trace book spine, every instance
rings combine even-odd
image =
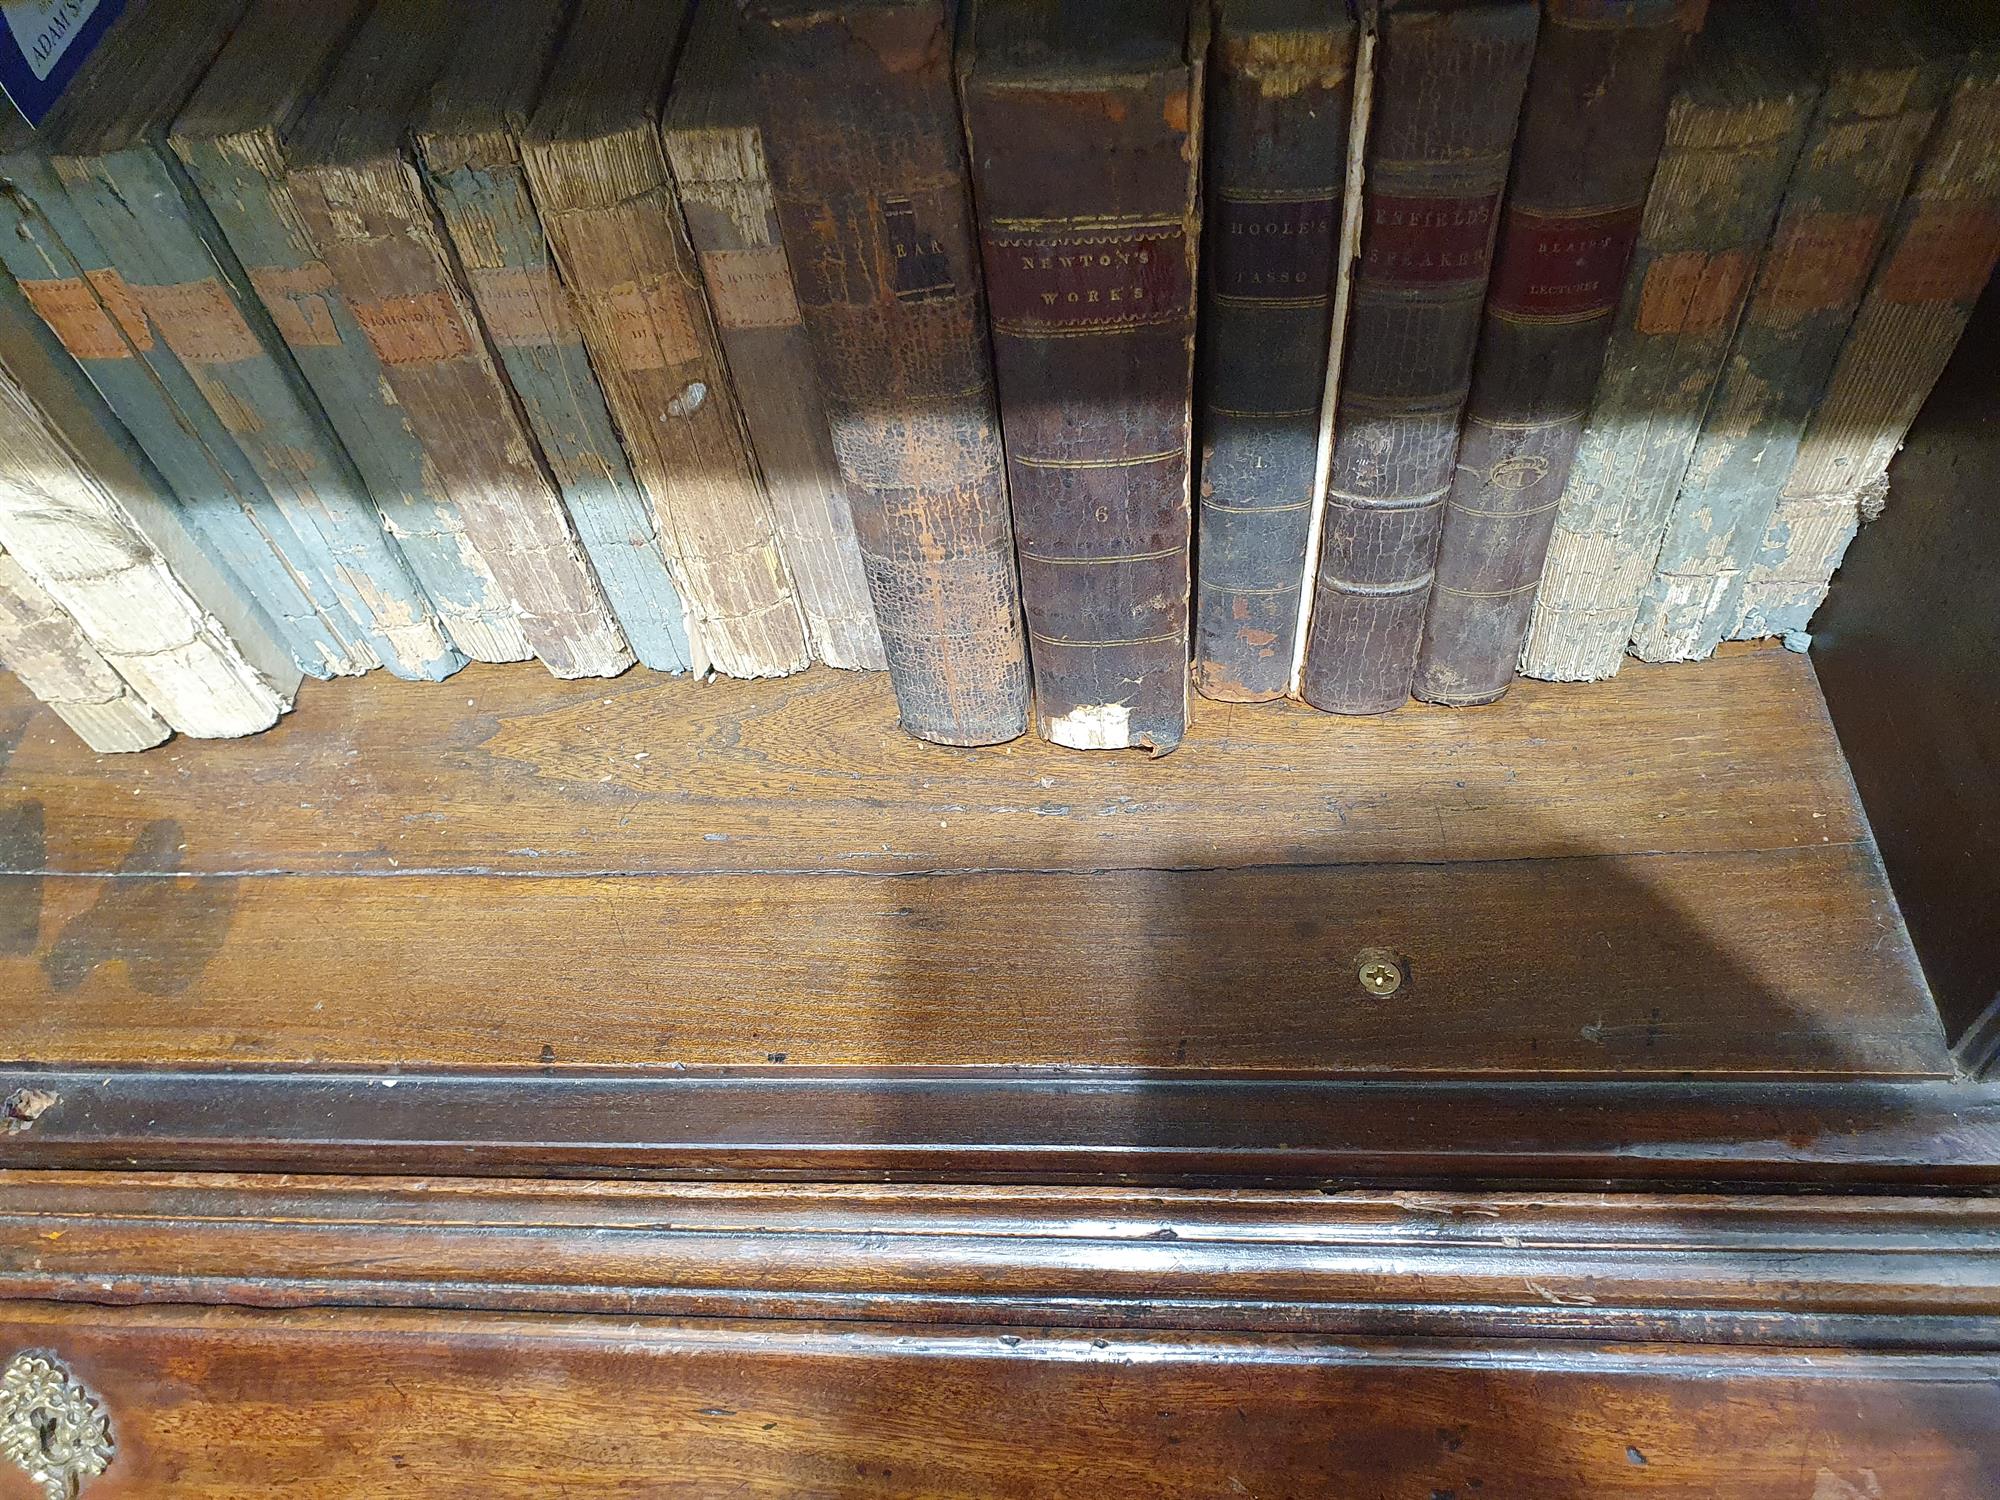
[[[604,601],[511,389],[507,386],[450,258],[447,242],[413,168],[398,157],[346,167],[293,168],[287,178],[308,238],[330,270],[382,366],[385,380],[428,458],[439,488],[456,503],[481,554],[516,606],[528,644],[558,678],[617,675],[634,660]]]
[[[196,737],[235,737],[267,728],[289,707],[301,674],[282,646],[236,598],[234,582],[214,567],[157,478],[136,455],[115,416],[9,280],[0,279],[0,547],[72,620],[97,654],[174,730]]]
[[[321,678],[357,670],[328,613],[294,562],[303,546],[275,507],[258,476],[169,347],[157,338],[132,293],[68,198],[45,156],[13,152],[0,165],[7,191],[0,193],[0,256],[37,313],[78,363],[179,498],[190,522],[263,613],[303,672]]]
[[[831,433],[773,200],[761,137],[753,127],[734,130],[672,130],[665,138],[704,283],[814,650],[819,659],[834,667],[879,670],[886,665],[845,487],[833,452]]]
[[[987,78],[970,52],[961,83],[990,307],[990,323],[1040,732],[1053,743],[1076,749],[1144,748],[1159,756],[1174,749],[1185,734],[1189,692],[1192,388],[1199,208],[1202,63],[1099,79],[1085,62],[1058,86]]]
[[[311,555],[312,570],[351,625],[344,635],[358,661],[385,665],[399,676],[434,680],[456,671],[465,660],[445,638],[363,483],[282,345],[215,223],[171,152],[151,142],[96,158],[57,158],[56,166],[80,212],[121,271],[159,340],[169,346],[257,472],[274,503]]]
[[[2000,252],[2000,63],[1987,53],[1962,76],[1929,142],[1823,396],[1802,435],[1799,451],[1750,569],[1730,635],[1739,640],[1805,631],[1862,521],[1879,512],[1886,492],[1888,465],[1953,351]]]
[[[1376,59],[1376,109],[1367,154],[1360,259],[1354,274],[1346,366],[1341,377],[1320,556],[1300,692],[1307,702],[1330,711],[1361,714],[1389,712],[1408,700],[1477,340],[1512,143],[1537,38],[1534,0],[1460,7],[1391,8],[1383,15]]]
[[[1671,66],[1686,39],[1680,0],[1549,0],[1527,90],[1460,448],[1442,522],[1437,567],[1414,683],[1416,697],[1445,704],[1479,704],[1499,697],[1514,678],[1560,497],[1595,388],[1666,124]]]
[[[1651,582],[1634,627],[1630,651],[1648,662],[1700,659],[1710,655],[1736,620],[1743,581],[1769,526],[1810,416],[1834,366],[1883,241],[1941,100],[1943,81],[1928,89],[1914,66],[1874,69],[1863,65],[1837,68],[1814,119],[1665,531]]]
[[[1587,681],[1613,676],[1623,660],[1670,513],[1803,136],[1814,95],[1803,87],[1791,95],[1730,102],[1686,94],[1676,101],[1598,390],[1563,494],[1520,668],[1526,676],[1559,681]]]
[[[530,182],[559,267],[574,294],[583,336],[641,488],[650,497],[670,554],[677,560],[690,637],[717,672],[745,678],[785,675],[809,665],[810,657],[795,590],[778,544],[775,517],[750,453],[748,435],[701,283],[701,275],[656,129],[650,125],[605,139],[532,141],[523,144]]]
[[[475,305],[562,494],[563,500],[610,605],[640,663],[654,670],[685,673],[693,665],[685,606],[674,581],[653,510],[636,482],[586,351],[570,294],[558,277],[519,161],[453,162],[433,152],[425,176],[452,241]]]
[[[1199,543],[1193,657],[1194,684],[1206,696],[1227,701],[1263,701],[1285,695],[1295,651],[1313,489],[1354,81],[1355,25],[1337,12],[1311,30],[1238,27],[1231,7],[1221,8],[1205,118],[1207,193],[1201,314]]]
[[[423,452],[400,409],[386,398],[382,366],[326,267],[308,244],[289,195],[275,144],[261,133],[254,138],[175,140],[174,145],[223,231],[272,323],[316,396],[336,436],[343,443],[452,643],[471,659],[492,662],[523,660],[532,655],[510,601],[475,546],[456,507],[436,492]]]
[[[963,139],[951,78],[948,15],[940,0],[893,6],[838,0],[805,16],[784,15],[759,38],[769,55],[755,72],[774,195],[814,353],[902,723],[915,736],[947,744],[990,744],[1015,738],[1026,728],[1028,683],[1006,482],[968,192]]]
[[[12,557],[0,550],[0,661],[94,751],[105,753],[139,751],[160,743],[172,733],[168,725],[137,695],[57,603]]]

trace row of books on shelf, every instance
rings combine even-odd
[[[0,128],[0,657],[99,750],[261,730],[289,708],[302,676],[447,677],[466,662],[539,659],[560,677],[612,676],[632,665],[735,677],[887,667],[906,729],[942,744],[995,744],[1028,730],[1074,748],[1175,747],[1190,698],[1303,700],[1344,714],[1495,700],[1516,676],[1599,679],[1625,659],[1698,659],[1724,639],[1801,634],[2000,253],[2000,49],[1974,1],[1654,0],[965,0],[133,0],[42,126]]]

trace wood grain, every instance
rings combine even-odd
[[[1265,1336],[962,1330],[820,1324],[416,1313],[62,1309],[22,1302],[0,1326],[0,1347],[51,1348],[105,1401],[120,1449],[109,1472],[90,1486],[92,1500],[263,1500],[276,1490],[306,1500],[392,1493],[436,1497],[651,1495],[996,1496],[1293,1494],[1703,1496],[1721,1500],[1806,1500],[1885,1495],[1984,1500],[2000,1481],[1991,1435],[2000,1416],[1994,1357],[1638,1348],[1620,1353],[1571,1344],[1404,1343]]]
[[[810,1070],[780,1064],[748,1069],[567,1070],[553,1064],[534,1073],[229,1069],[0,1070],[0,1097],[50,1095],[56,1101],[0,1138],[5,1163],[18,1168],[216,1170],[611,1175],[730,1180],[1295,1185],[1318,1191],[1353,1184],[1663,1186],[1926,1192],[2000,1186],[2000,1086],[1941,1081],[1758,1081],[1342,1079],[1062,1069]]]
[[[1798,852],[1203,871],[886,877],[174,877],[168,827],[153,824],[144,860],[114,879],[41,878],[34,943],[0,959],[0,987],[18,1002],[0,1025],[0,1054],[53,1063],[259,1063],[532,1067],[538,1064],[1071,1065],[1332,1070],[1928,1073],[1945,1067],[1941,1033],[1872,853],[1849,846]],[[1378,947],[1399,954],[1408,977],[1394,998],[1378,1002],[1358,984],[1359,954]],[[10,876],[8,898],[27,908],[37,877]]]
[[[13,683],[0,680],[0,739],[13,747],[0,801],[29,797],[47,808],[46,846],[33,860],[0,846],[0,870],[105,873],[118,869],[141,826],[166,819],[179,826],[180,868],[201,873],[463,871],[501,873],[1229,868],[1261,864],[1531,859],[1562,854],[1734,853],[1857,845],[1868,833],[1806,660],[1776,649],[1735,647],[1702,667],[1632,669],[1589,689],[1523,682],[1503,703],[1471,713],[1420,708],[1358,725],[1293,706],[1199,703],[1183,748],[1159,763],[1133,766],[1033,743],[963,751],[917,743],[896,732],[896,705],[881,680],[819,670],[779,684],[706,684],[634,672],[612,683],[558,683],[530,670],[473,667],[435,690],[364,681],[308,690],[277,730],[228,747],[175,743],[132,763],[107,765],[76,753],[59,725]]]
[[[125,1304],[166,1302],[288,1307],[359,1305],[690,1316],[819,1317],[989,1325],[1654,1340],[1891,1348],[2000,1347],[2000,1205],[1989,1199],[1554,1193],[1186,1190],[1167,1194],[1127,1188],[688,1184],[0,1171],[0,1297]]]

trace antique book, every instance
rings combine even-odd
[[[496,0],[457,41],[416,125],[425,176],[502,367],[518,395],[602,588],[639,662],[660,671],[685,671],[692,665],[685,614],[653,509],[634,478],[585,348],[569,292],[556,273],[521,161],[519,140],[559,43],[567,8],[560,0]]]
[[[777,217],[747,72],[746,31],[734,4],[708,0],[697,9],[675,79],[662,134],[704,283],[815,656],[833,667],[881,669],[886,663],[848,503]]]
[[[1216,35],[1206,103],[1201,365],[1197,380],[1200,455],[1193,661],[1194,684],[1206,696],[1231,701],[1261,701],[1286,695],[1293,666],[1314,487],[1353,93],[1356,26],[1343,9],[1315,0],[1222,0],[1215,10]]]
[[[1049,0],[974,0],[959,66],[1040,734],[1074,749],[1146,748],[1157,756],[1176,748],[1186,729],[1189,686],[1192,398],[1203,62],[1207,51],[1207,7],[1182,0],[1111,0],[1087,10]]]
[[[1559,501],[1598,377],[1665,127],[1674,64],[1687,38],[1689,0],[1548,0],[1527,89],[1456,466],[1442,519],[1437,566],[1413,687],[1416,697],[1445,704],[1481,703],[1500,697],[1514,677]]]
[[[457,507],[481,555],[515,606],[527,643],[554,674],[566,678],[617,675],[633,661],[471,302],[444,231],[402,146],[403,134],[450,48],[483,14],[471,0],[385,0],[375,7],[284,142],[291,200],[303,229],[378,357],[385,382],[423,449],[439,490]]]
[[[1360,261],[1354,273],[1346,363],[1340,379],[1328,490],[1300,691],[1306,702],[1330,711],[1361,714],[1389,712],[1406,703],[1431,586],[1444,499],[1451,481],[1509,161],[1538,27],[1534,0],[1493,3],[1392,5],[1383,11],[1374,71],[1375,114],[1367,147]]]
[[[950,16],[942,0],[744,0],[754,23],[753,73],[774,197],[821,383],[903,726],[918,737],[950,744],[988,744],[1015,738],[1026,728],[1028,680],[1004,468],[966,176],[963,136],[951,76]]]
[[[1742,0],[1713,11],[1669,114],[1666,137],[1595,399],[1563,494],[1519,670],[1527,676],[1564,681],[1598,680],[1619,670],[1671,511],[1818,94],[1816,77],[1773,0]]]
[[[58,338],[166,481],[194,535],[268,619],[270,628],[302,671],[320,677],[355,668],[328,614],[341,613],[336,600],[321,606],[293,561],[303,548],[249,463],[168,344],[157,338],[135,299],[74,208],[24,122],[0,119],[0,260],[54,336]]]
[[[0,665],[13,672],[25,687],[67,724],[92,750],[102,753],[139,751],[163,742],[172,731],[105,659],[76,623],[15,559],[0,549]]]
[[[512,603],[477,550],[458,508],[439,488],[403,412],[388,394],[380,360],[305,234],[286,182],[283,138],[331,69],[366,12],[362,0],[269,0],[252,8],[181,113],[169,137],[381,511],[450,640],[467,656],[482,661],[517,661],[532,655]]]
[[[1742,582],[1765,536],[1809,418],[1828,381],[1892,219],[1955,71],[1956,61],[1916,0],[1884,6],[1868,0],[1798,0],[1795,8],[1822,57],[1826,85],[1678,495],[1633,633],[1632,653],[1651,662],[1707,657],[1736,622]]]
[[[238,261],[166,141],[166,131],[203,70],[220,50],[242,9],[238,0],[196,0],[170,5],[155,2],[136,5],[110,33],[43,126],[54,163],[75,208],[120,273],[155,338],[167,344],[249,462],[305,549],[296,562],[342,609],[348,628],[341,632],[357,667],[382,663],[401,676],[436,679],[458,669],[464,659],[447,641],[363,482],[265,313]]]
[[[660,140],[659,117],[687,17],[687,0],[583,0],[520,144],[533,194],[564,280],[575,293],[578,321],[640,486],[653,505],[681,593],[696,663],[737,678],[785,675],[811,660],[796,593],[778,542],[775,518],[755,462]]]
[[[1945,366],[2000,253],[2000,53],[1989,18],[1979,49],[1971,53],[1931,136],[1825,390],[1801,437],[1799,450],[1747,575],[1730,633],[1737,640],[1804,633],[1861,522],[1878,514],[1887,492],[1887,466]]]
[[[235,737],[268,728],[291,706],[302,672],[238,582],[216,566],[173,497],[86,376],[9,278],[0,275],[0,545],[13,565],[71,619],[94,653],[170,728],[194,737]],[[108,711],[121,716],[128,732],[134,728],[130,709]]]

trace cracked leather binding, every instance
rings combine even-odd
[[[991,325],[1041,735],[1068,748],[1173,750],[1185,732],[1188,692],[1191,406],[1202,65],[1207,9],[1178,0],[1112,0],[1088,10],[1047,0],[980,0],[968,22],[960,70],[989,294]]]
[[[1931,5],[1916,0],[1884,6],[1873,0],[1794,0],[1793,8],[1823,55],[1827,86],[1812,123],[1676,502],[1632,638],[1632,653],[1649,662],[1708,657],[1734,624],[1744,581],[1769,525],[1808,422],[1837,360],[1889,227],[1960,61],[1930,19]]]
[[[1712,13],[1683,88],[1676,97],[1604,370],[1563,496],[1520,667],[1526,676],[1563,681],[1608,678],[1622,662],[1666,527],[1820,88],[1773,0],[1742,0]]]
[[[1450,486],[1508,162],[1537,35],[1534,0],[1495,3],[1392,5],[1383,12],[1375,66],[1376,107],[1367,151],[1361,256],[1354,275],[1346,364],[1341,379],[1326,509],[1300,696],[1322,710],[1361,714],[1387,712],[1406,702],[1430,590],[1445,493]]]
[[[1558,505],[1595,389],[1665,128],[1673,65],[1687,36],[1689,0],[1548,0],[1527,91],[1456,466],[1442,519],[1437,566],[1414,683],[1416,697],[1444,704],[1488,703],[1513,681]]]
[[[1201,694],[1226,701],[1262,701],[1285,696],[1293,663],[1313,492],[1348,147],[1356,28],[1344,10],[1320,0],[1221,0],[1207,100],[1200,396],[1200,448],[1194,681]]]
[[[949,14],[940,0],[742,0],[756,39],[755,88],[778,214],[817,368],[903,726],[918,737],[949,744],[988,744],[1015,738],[1026,728],[1028,681],[1003,460],[959,119],[952,85]]]

